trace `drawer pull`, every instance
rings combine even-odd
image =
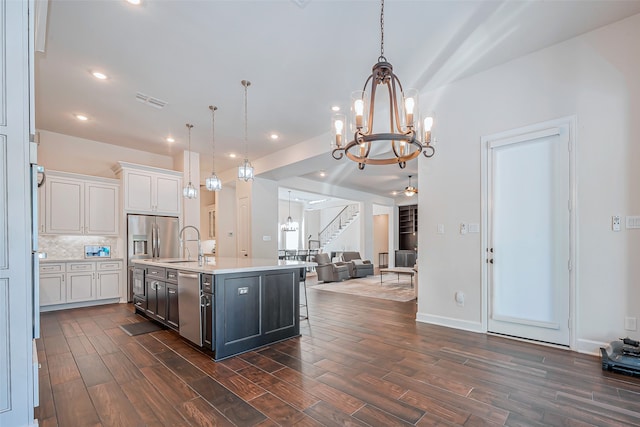
[[[168,293],[171,294],[176,294],[176,291],[174,290],[169,290]]]

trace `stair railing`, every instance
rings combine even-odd
[[[352,204],[344,207],[329,223],[323,230],[318,233],[321,247],[324,247],[335,235],[339,234],[342,228],[346,226],[351,218],[358,214],[359,210],[359,204]]]

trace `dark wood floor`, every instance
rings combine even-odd
[[[448,426],[454,425],[567,426],[617,426],[640,425],[640,379],[602,372],[599,358],[546,347],[414,322],[416,304],[364,298],[309,289],[310,321],[303,321],[302,336],[217,363],[183,342],[174,332],[162,331],[130,338],[117,326],[139,320],[130,305],[120,304],[42,314],[42,337],[37,343],[42,366],[40,377],[40,406],[36,413],[42,426],[255,426],[295,425]]]

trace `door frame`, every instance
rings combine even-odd
[[[577,116],[573,115],[509,130],[481,137],[481,246],[480,250],[481,258],[481,274],[482,278],[481,291],[482,304],[481,313],[481,327],[484,332],[488,333],[489,293],[489,270],[487,264],[487,252],[489,237],[489,226],[490,210],[488,181],[489,165],[489,142],[494,143],[499,140],[524,141],[541,137],[552,135],[556,127],[567,126],[569,130],[569,202],[569,249],[570,259],[566,261],[569,263],[569,336],[570,349],[574,350],[576,346],[576,289],[578,257],[577,250],[577,230],[576,226],[578,214],[577,210],[576,159],[576,138]]]

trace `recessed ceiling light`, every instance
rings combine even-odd
[[[175,141],[175,139],[173,137],[169,136],[165,138],[166,141],[170,143],[176,142]]]
[[[320,171],[319,175],[321,176],[319,177],[325,177],[326,175],[325,171]]]
[[[87,121],[88,119],[88,117],[82,114],[74,114],[75,118],[80,121]]]
[[[390,193],[394,196],[395,196],[399,193],[397,191],[393,191]]]
[[[94,77],[100,80],[106,80],[108,76],[105,74],[101,72],[97,71],[93,71],[92,74]]]
[[[274,133],[273,132],[270,136],[270,139],[275,140],[277,140],[279,137],[279,135]]]
[[[229,156],[231,158],[236,158],[236,154],[234,153],[230,153]]]
[[[333,106],[332,105],[331,110],[335,112],[340,111],[340,107],[338,106]]]
[[[141,0],[125,0],[129,3],[133,5],[139,5],[141,4]]]

